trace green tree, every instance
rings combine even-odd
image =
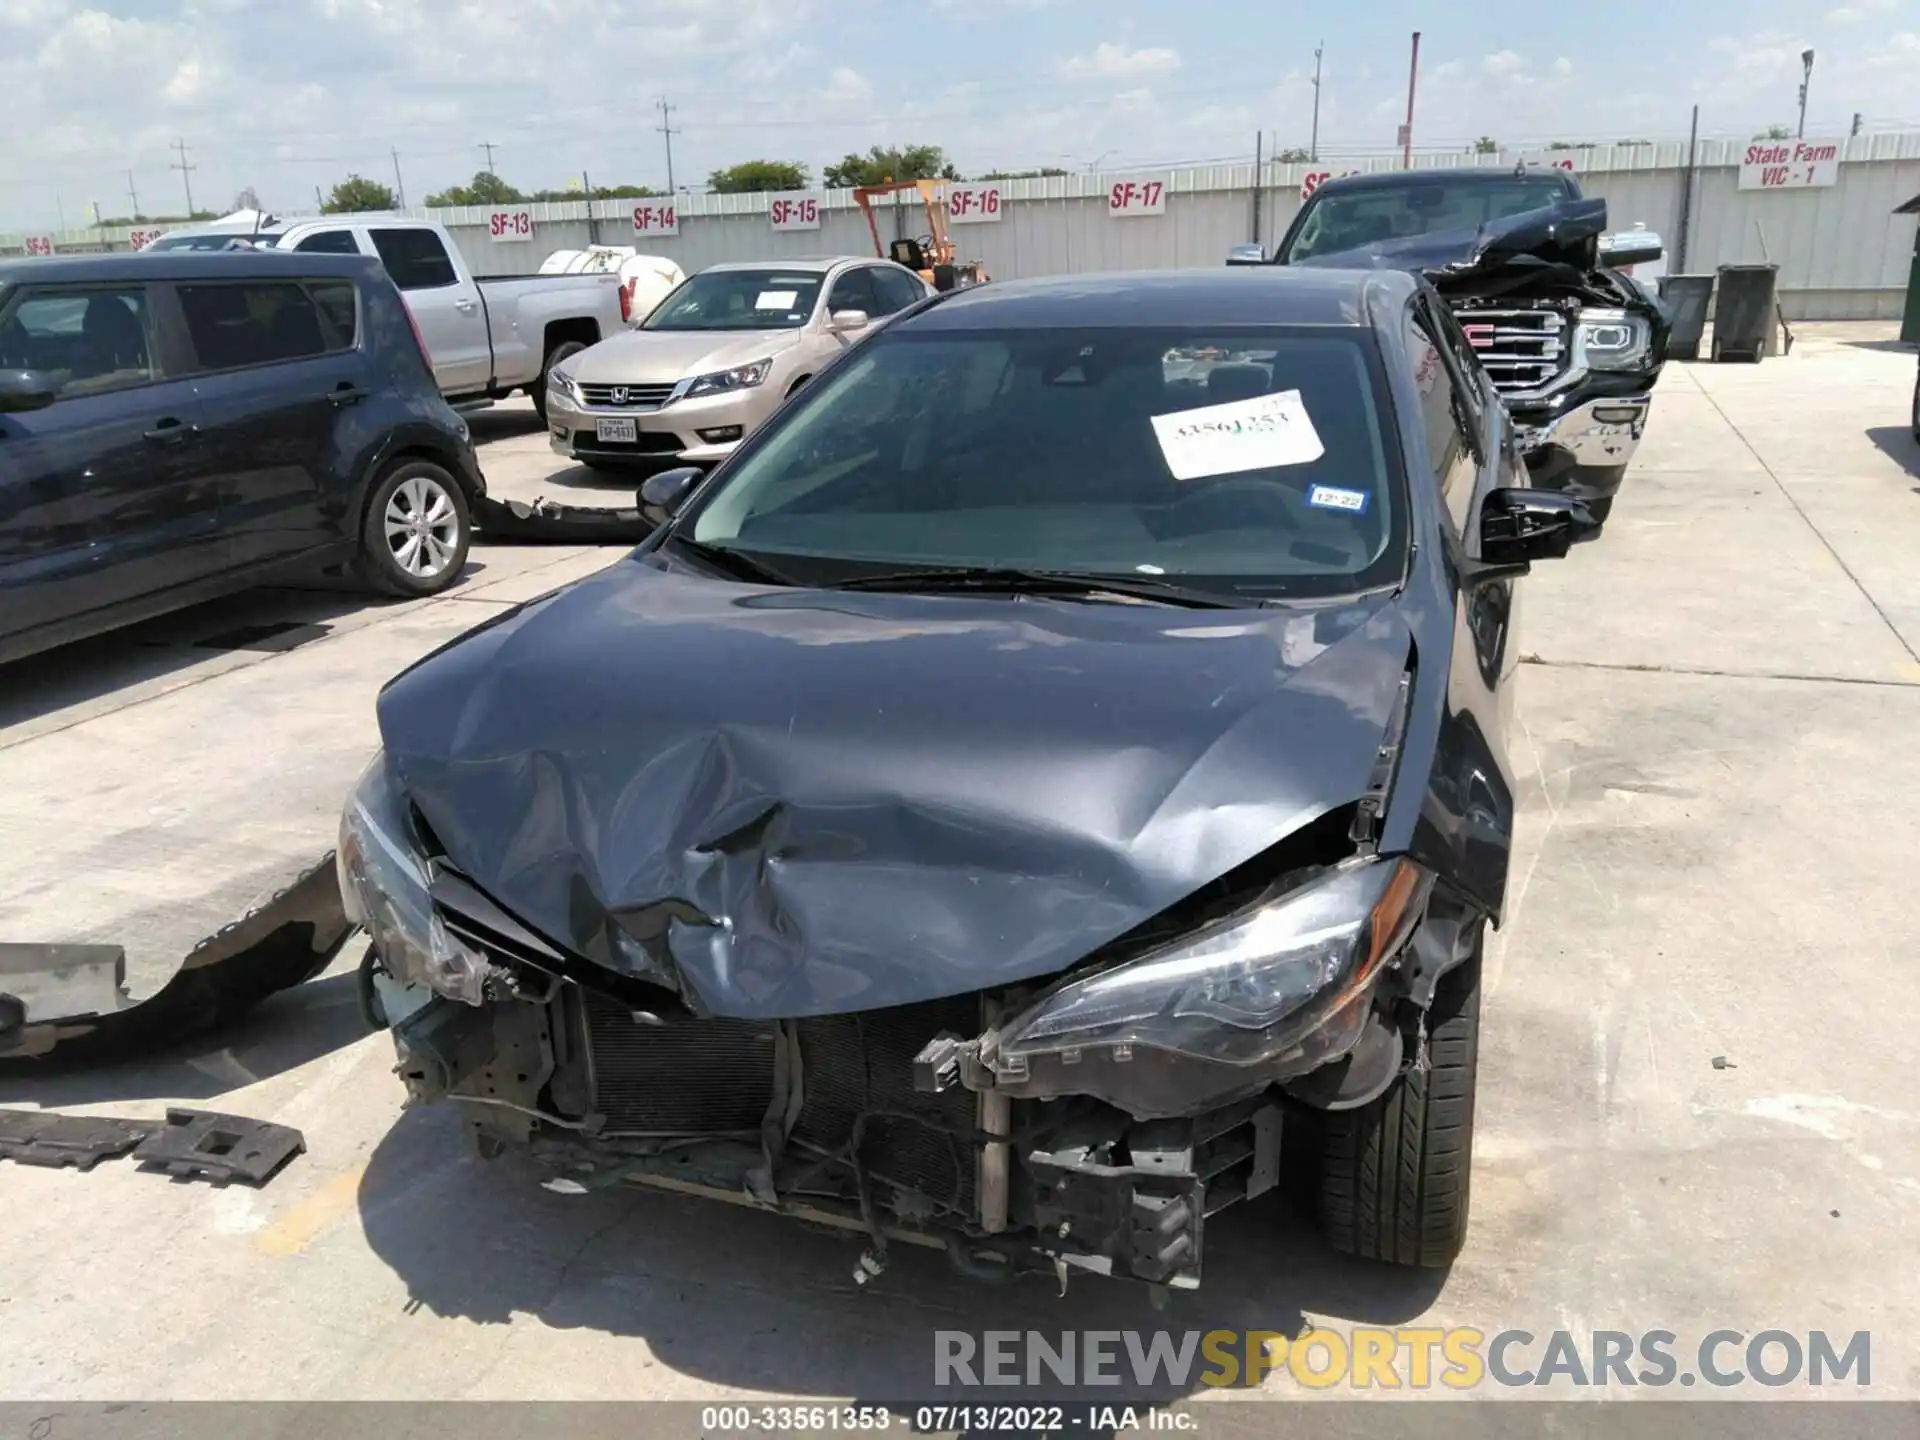
[[[1311,151],[1304,147],[1290,147],[1278,151],[1274,158],[1280,164],[1291,164],[1310,163],[1312,159]]]
[[[392,210],[395,206],[395,198],[392,190],[383,184],[370,180],[351,172],[346,179],[334,185],[322,207],[322,212],[326,214]]]
[[[594,200],[642,198],[662,193],[642,185],[623,184],[612,186],[593,186],[590,197]],[[589,199],[588,193],[578,188],[564,189],[544,189],[533,192],[528,198],[533,201],[559,202]]]
[[[1014,171],[990,171],[973,178],[983,181],[994,181],[1033,178],[1045,178],[1068,175],[1069,171],[1055,167],[1042,167],[1037,169]]]
[[[761,159],[742,162],[710,173],[707,187],[717,193],[746,193],[806,189],[810,182],[808,166],[794,162]]]
[[[452,186],[444,191],[427,197],[426,204],[431,207],[442,207],[522,203],[527,197],[489,170],[476,172],[468,186]]]
[[[1560,140],[1556,140],[1549,143],[1547,149],[1554,152],[1563,151],[1570,151],[1583,148],[1581,144],[1574,142],[1568,142]]]
[[[884,183],[889,180],[900,181],[943,178],[959,179],[958,173],[944,155],[942,148],[934,145],[913,145],[902,148],[889,148],[875,145],[864,157],[850,152],[837,164],[829,165],[823,173],[823,183],[830,188],[843,188]]]
[[[1476,140],[1474,146],[1475,153],[1483,155],[1492,155],[1500,153],[1500,144],[1496,138],[1484,134]]]
[[[1753,139],[1763,141],[1782,141],[1793,137],[1787,126],[1775,124],[1768,127],[1765,131],[1754,134]]]

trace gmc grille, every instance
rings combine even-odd
[[[614,385],[583,384],[579,386],[584,404],[598,408],[646,410],[656,410],[666,403],[674,388],[672,384],[657,384],[622,386]]]
[[[1504,396],[1536,391],[1557,378],[1571,363],[1571,349],[1568,322],[1557,310],[1545,308],[1474,308],[1455,312],[1467,339],[1496,390]]]

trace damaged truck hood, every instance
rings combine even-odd
[[[1389,596],[1308,607],[1197,611],[1147,604],[786,589],[675,573],[638,556],[474,632],[391,682],[378,704],[385,745],[411,801],[450,862],[517,919],[583,959],[636,979],[669,979],[701,1013],[765,1020],[871,1009],[989,988],[1058,972],[1364,790],[1409,651],[1407,625]]]
[[[1290,262],[1302,266],[1387,269],[1422,272],[1444,289],[1447,280],[1493,275],[1505,271],[1561,267],[1588,273],[1598,268],[1600,238],[1607,228],[1608,208],[1603,199],[1573,201],[1524,212],[1471,229],[1444,230],[1374,242],[1365,246]]]

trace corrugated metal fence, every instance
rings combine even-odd
[[[1738,164],[1746,142],[1704,142],[1699,146],[1685,246],[1686,270],[1700,274],[1719,264],[1772,260],[1781,266],[1780,286],[1789,315],[1798,318],[1887,318],[1899,316],[1915,241],[1915,217],[1893,215],[1896,206],[1920,192],[1920,131],[1868,135],[1845,142],[1837,184],[1822,189],[1739,191]],[[1266,164],[1180,169],[1149,175],[1167,186],[1164,215],[1118,216],[1108,214],[1109,175],[1080,175],[1002,182],[1005,210],[999,220],[953,227],[963,258],[982,260],[994,278],[1080,271],[1219,265],[1229,246],[1255,238],[1256,196],[1259,239],[1271,246],[1298,210],[1302,181],[1309,172],[1397,169],[1398,155],[1311,165]],[[641,239],[642,250],[669,256],[690,272],[719,261],[869,251],[865,224],[847,191],[825,191],[818,230],[775,232],[769,225],[765,195],[688,195],[679,200],[679,234]],[[501,243],[489,238],[487,209],[414,210],[448,224],[473,271],[484,276],[529,274],[555,249],[634,242],[629,201],[531,204],[533,239]],[[1682,142],[1597,148],[1570,152],[1585,192],[1608,200],[1614,229],[1643,224],[1667,237],[1671,265],[1678,248],[1688,148]],[[61,252],[127,247],[130,231],[119,229],[49,236]],[[1520,156],[1417,155],[1418,169],[1463,164],[1513,165]],[[923,229],[911,206],[881,217],[883,240]],[[0,234],[0,254],[24,254],[28,236]]]

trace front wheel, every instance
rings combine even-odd
[[[471,542],[471,522],[465,495],[448,471],[427,461],[404,460],[388,468],[373,487],[363,525],[361,567],[368,584],[387,593],[414,598],[435,594],[450,586],[463,568]]]
[[[1468,959],[1440,978],[1428,1016],[1428,1067],[1407,1072],[1376,1100],[1354,1110],[1326,1114],[1319,1183],[1321,1227],[1332,1247],[1346,1254],[1408,1266],[1438,1268],[1452,1263],[1466,1237],[1476,1072],[1483,931]]]
[[[1920,378],[1917,378],[1915,386],[1912,405],[1911,426],[1913,435],[1916,441],[1920,441]]]

